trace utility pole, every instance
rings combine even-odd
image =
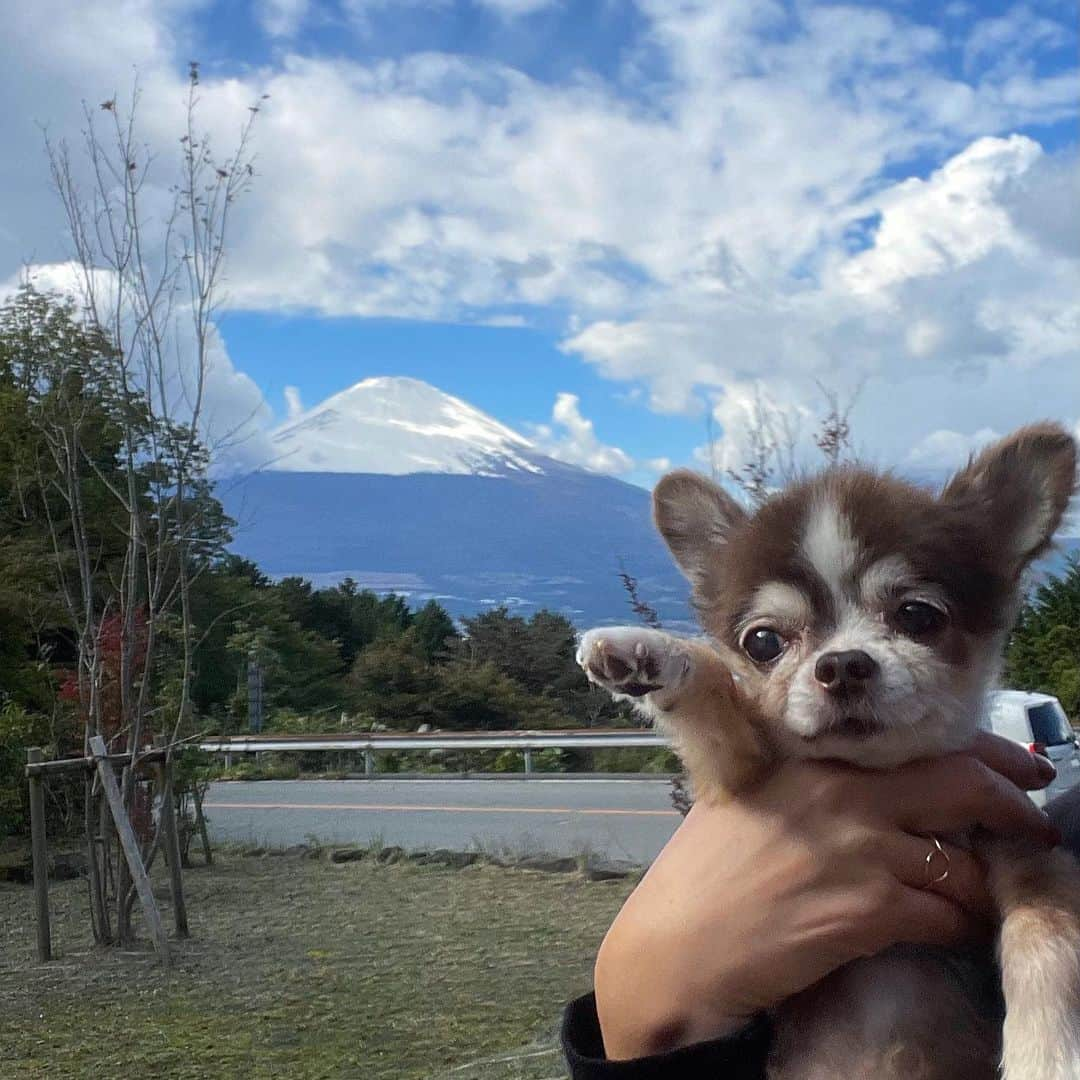
[[[263,725],[263,672],[256,653],[252,651],[249,655],[247,668],[248,682],[248,707],[249,729],[251,733],[256,734],[261,733]]]

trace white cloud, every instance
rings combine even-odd
[[[963,465],[971,455],[1001,437],[1001,433],[988,429],[982,429],[970,434],[966,434],[949,430],[938,430],[925,437],[911,450],[907,458],[907,463],[916,466],[927,466],[939,469],[955,469]]]
[[[838,275],[854,293],[876,293],[915,277],[938,275],[970,265],[997,248],[1011,249],[1018,257],[1033,253],[1032,245],[1024,243],[999,195],[1008,185],[1029,172],[1042,153],[1039,145],[1029,138],[1013,136],[1007,139],[985,137],[976,141],[948,161],[927,180],[908,179],[873,199],[882,219],[871,248],[843,262]]]
[[[505,17],[519,17],[533,14],[541,10],[555,6],[561,0],[479,0],[482,6],[486,7]]]
[[[311,0],[256,0],[255,10],[259,23],[269,36],[277,38],[288,38],[294,36],[310,12]]]
[[[949,33],[905,19],[896,6],[638,0],[646,34],[624,63],[619,83],[588,75],[549,84],[492,61],[433,53],[366,61],[287,53],[261,69],[221,78],[206,70],[201,88],[206,119],[223,145],[257,92],[272,93],[257,132],[258,174],[250,200],[238,206],[229,271],[230,304],[236,308],[499,322],[527,318],[539,308],[568,313],[564,347],[615,381],[645,386],[653,409],[690,413],[704,388],[718,394],[725,453],[737,454],[743,402],[757,385],[791,410],[813,410],[814,377],[847,386],[871,376],[858,412],[868,449],[895,463],[942,430],[966,439],[1046,414],[1077,420],[1080,271],[1074,160],[1049,154],[1017,129],[1075,115],[1080,82],[1072,69],[1044,75],[1030,59],[1033,40],[1051,47],[1068,27],[1016,8],[1008,16],[1035,36],[1008,43],[1010,28],[953,3]],[[41,0],[9,11],[1,80],[9,131],[0,177],[5,204],[20,209],[0,221],[0,277],[24,261],[51,262],[65,258],[41,162],[39,120],[59,134],[78,132],[77,100],[109,96],[136,63],[143,75],[145,136],[166,157],[173,150],[195,1],[103,0],[92,6]],[[267,0],[259,14],[286,35],[305,4]],[[966,75],[951,71],[949,50],[963,33],[969,45]]]
[[[201,392],[198,405],[198,427],[215,472],[254,469],[267,465],[275,455],[266,432],[272,415],[258,386],[248,375],[235,369],[216,326],[211,325],[207,335]],[[194,415],[197,378],[193,326],[189,307],[179,301],[173,305],[169,320],[161,326],[162,351],[159,359],[142,357],[132,335],[133,323],[130,308],[120,322],[122,340],[131,359],[129,372],[135,385],[149,386],[160,415],[185,423]],[[79,312],[89,291],[83,269],[74,262],[30,266],[0,284],[0,304],[27,281],[38,291],[70,300]],[[114,303],[116,279],[109,271],[94,270],[89,287],[105,322]]]
[[[453,6],[454,0],[344,0],[343,6],[362,30],[367,31],[371,29],[370,16],[372,12],[389,10],[400,12],[402,8],[413,9],[445,10]],[[507,20],[525,17],[546,9],[560,6],[565,0],[473,0],[477,6]]]
[[[1074,167],[1044,156],[1029,139],[983,139],[956,155],[926,181],[900,182],[860,205],[860,213],[876,211],[883,215],[871,247],[852,256],[831,252],[817,280],[786,288],[713,297],[672,289],[656,294],[634,319],[594,321],[564,343],[564,347],[585,357],[608,377],[650,384],[655,408],[689,412],[695,405],[695,386],[722,388],[718,416],[726,465],[741,456],[746,423],[743,405],[762,384],[787,411],[814,410],[815,379],[843,388],[869,377],[855,427],[864,451],[896,464],[932,432],[943,430],[974,436],[986,427],[1002,431],[1045,415],[1073,423],[1080,412],[1080,366],[1075,361],[1080,332],[1080,261],[1074,252],[1075,208],[1064,209],[1054,231],[1052,214],[1039,209],[1048,196],[1062,208],[1062,179]]]
[[[1024,4],[1017,4],[1002,15],[981,20],[964,42],[963,61],[968,71],[987,66],[997,78],[1008,78],[1019,72],[1034,53],[1047,48],[1056,49],[1067,48],[1070,43],[1070,32],[1060,23],[1040,15]]]
[[[632,458],[620,448],[603,444],[596,436],[593,422],[581,414],[579,396],[562,391],[557,396],[552,412],[552,425],[538,425],[533,428],[533,440],[543,452],[556,459],[585,468],[594,472],[624,475],[634,470],[635,464]]]
[[[294,419],[299,416],[304,412],[304,406],[302,402],[301,393],[298,387],[289,385],[284,388],[284,397],[286,402],[287,414],[288,419]]]

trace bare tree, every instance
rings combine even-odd
[[[727,478],[741,490],[753,506],[760,506],[774,488],[793,479],[797,470],[796,463],[799,427],[796,417],[775,407],[765,400],[760,386],[756,386],[746,430],[747,451],[743,463],[736,468],[727,468]]]
[[[83,434],[79,394],[60,395],[62,408],[49,411],[43,434],[56,468],[65,521],[51,522],[60,580],[78,638],[79,697],[87,740],[103,734],[113,748],[137,754],[157,732],[175,743],[191,719],[194,636],[191,605],[191,580],[219,549],[226,535],[207,481],[211,452],[204,425],[214,319],[222,295],[225,253],[235,204],[248,188],[254,173],[250,139],[260,104],[252,104],[229,153],[219,156],[198,124],[200,69],[191,63],[178,163],[162,182],[160,161],[139,138],[140,91],[137,81],[125,106],[114,96],[95,107],[85,104],[81,155],[45,137],[52,182],[61,203],[72,243],[81,318],[101,341],[92,373],[119,429],[120,474],[102,469]],[[89,473],[113,502],[122,550],[102,589],[102,566],[94,562],[82,508]],[[117,718],[106,726],[101,705],[102,651],[106,627],[118,635]],[[134,893],[123,861],[116,860],[116,939],[127,941]],[[178,669],[166,694],[156,676],[164,643],[180,654]],[[129,815],[135,802],[137,762],[123,771],[121,790]],[[95,935],[104,942],[113,938],[107,910],[95,911]],[[70,567],[58,541],[66,531],[77,556]],[[98,792],[89,789],[87,827],[93,830],[90,808]],[[145,845],[148,860],[158,846],[154,837]],[[70,373],[58,373],[61,388]]]
[[[654,607],[641,597],[637,579],[628,572],[622,559],[620,557],[618,575],[627,594],[631,608],[643,624],[654,629],[662,629],[662,623]]]
[[[820,420],[818,429],[814,436],[814,442],[830,466],[837,466],[852,450],[850,417],[863,388],[863,382],[858,383],[846,398],[842,399],[836,390],[825,385],[818,381],[814,382],[827,404],[827,410]]]
[[[800,472],[799,462],[802,453],[800,416],[790,410],[781,409],[764,400],[761,388],[757,386],[746,426],[746,455],[740,466],[726,469],[726,478],[740,490],[753,507],[761,506],[772,491],[796,479]],[[812,437],[814,445],[830,467],[838,465],[852,453],[851,416],[862,389],[862,382],[846,396],[820,382],[815,382],[824,400],[825,406]],[[710,457],[715,461],[715,438],[708,426]]]

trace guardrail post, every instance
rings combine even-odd
[[[373,775],[376,771],[375,755],[371,749],[364,749],[364,771],[366,776]]]
[[[523,750],[524,762],[524,770],[526,774],[531,774],[533,770],[532,750],[528,748]]]
[[[45,814],[43,780],[40,772],[29,775],[29,788],[32,844],[32,857],[37,929],[37,953],[39,962],[48,962],[51,958],[51,935],[48,902],[48,862],[46,845]],[[42,762],[42,750],[36,747],[27,748],[27,764]]]
[[[232,768],[232,756],[231,752],[227,750],[224,755],[224,766],[227,770]]]

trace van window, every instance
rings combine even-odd
[[[1031,727],[1033,740],[1049,746],[1065,744],[1072,741],[1074,737],[1073,732],[1063,712],[1057,704],[1052,702],[1046,702],[1038,705],[1030,706],[1027,711]]]

